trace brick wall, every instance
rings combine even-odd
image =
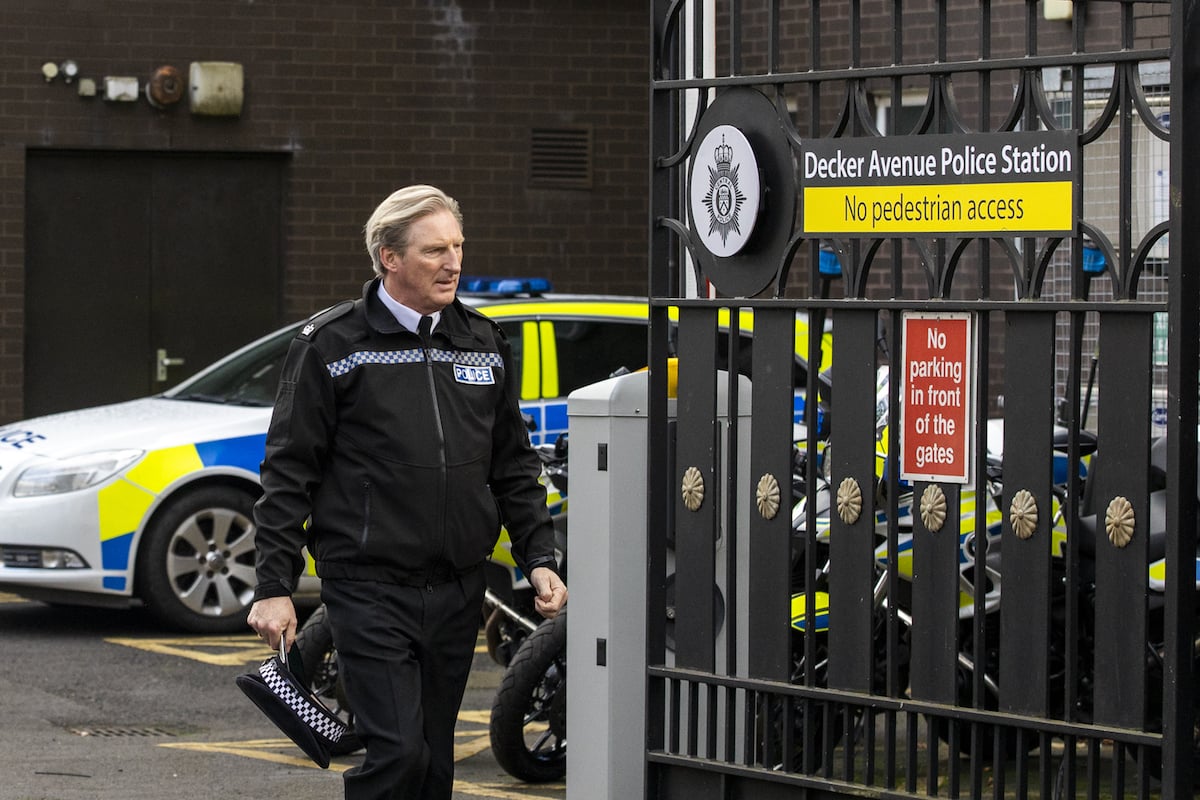
[[[0,6],[0,280],[0,423],[21,416],[24,307],[24,163],[26,148],[282,152],[291,154],[286,190],[284,312],[298,317],[357,291],[370,272],[360,233],[370,211],[390,190],[412,182],[437,183],[461,201],[466,217],[466,272],[548,276],[561,291],[646,292],[646,148],[649,9],[642,0],[504,0],[343,0],[204,0],[61,0],[8,0]],[[77,84],[43,80],[41,65],[70,58],[79,64],[81,77],[136,76],[144,83],[158,66],[174,65],[186,74],[191,61],[236,61],[245,66],[245,105],[240,118],[203,118],[189,114],[186,101],[160,112],[146,102],[114,103],[78,97]],[[590,128],[593,161],[590,188],[534,188],[529,185],[530,130],[536,128]]]

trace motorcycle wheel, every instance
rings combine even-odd
[[[1153,718],[1151,724],[1154,729],[1161,731],[1163,726],[1161,716],[1157,710],[1162,708],[1164,681],[1162,657],[1164,652],[1162,643],[1150,648],[1151,657],[1148,662],[1148,683],[1149,689],[1148,708],[1152,709]],[[1193,711],[1192,760],[1193,788],[1200,796],[1200,693],[1193,692]],[[1157,781],[1162,779],[1163,766],[1161,749],[1134,750],[1135,756],[1153,779]],[[1200,674],[1200,639],[1194,644],[1193,663],[1193,674]]]
[[[827,755],[842,742],[846,733],[845,719],[842,714],[834,712],[823,702],[795,698],[788,701],[773,701],[768,708],[767,722],[771,726],[770,749],[762,754],[763,763],[777,767],[782,766],[786,723],[790,719],[792,748],[790,754],[790,771],[811,774],[817,773],[825,763]],[[792,683],[822,688],[828,688],[828,638],[825,632],[817,633],[814,643],[814,659],[813,682],[806,685],[805,676],[804,635],[793,630],[792,638],[793,658]],[[791,707],[786,709],[785,702]]]
[[[499,765],[513,777],[531,784],[561,780],[566,774],[566,647],[567,623],[565,612],[544,622],[523,641],[506,671],[494,699],[489,729],[492,750]]]
[[[985,654],[984,673],[994,681],[998,681],[999,669],[999,616],[992,614],[985,619]],[[960,663],[956,667],[956,683],[957,705],[964,708],[971,708],[974,704],[974,673]],[[1007,727],[1001,729],[999,742],[1006,759],[1015,758],[1020,748],[1016,731]],[[961,622],[959,641],[960,652],[974,655],[974,620],[966,619]],[[991,726],[981,725],[978,734],[980,753],[992,754],[997,744],[997,730]],[[948,744],[951,740],[951,722],[943,717],[934,722],[938,738]],[[963,729],[958,738],[958,751],[964,755],[970,755],[972,748],[972,738],[970,729]],[[983,709],[990,711],[999,710],[999,698],[990,687],[985,686]],[[1037,737],[1026,736],[1023,748],[1026,753],[1032,753],[1038,746]]]
[[[347,729],[340,740],[330,749],[333,756],[347,755],[360,750],[363,746],[353,727],[354,716],[348,705],[338,673],[337,654],[333,644],[332,630],[323,604],[314,611],[296,635],[296,642],[310,689],[340,718],[347,723]]]
[[[487,651],[493,661],[503,667],[508,667],[527,634],[525,629],[510,620],[498,609],[494,609],[485,621],[485,632]]]

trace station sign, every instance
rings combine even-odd
[[[983,134],[811,139],[804,142],[799,162],[802,230],[810,236],[855,238],[909,236],[936,237],[971,237],[983,235],[1072,236],[1076,227],[1075,186],[1080,170],[1077,133],[1070,130]]]
[[[974,475],[974,454],[973,447],[976,398],[974,388],[974,318],[968,313],[907,312],[902,317],[901,436],[901,477],[906,480],[970,484]]]

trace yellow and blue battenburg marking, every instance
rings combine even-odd
[[[815,632],[823,632],[829,630],[829,593],[821,591],[816,591],[813,598],[815,614],[811,615]],[[802,592],[792,596],[791,603],[791,626],[800,632],[808,632],[809,616],[807,612],[807,595]]]
[[[1166,588],[1166,559],[1161,559],[1154,562],[1149,566],[1148,573],[1149,580],[1148,581],[1149,587],[1152,591],[1161,592],[1165,592]],[[1200,590],[1200,557],[1197,557],[1195,562],[1196,568],[1196,586]]]
[[[257,474],[265,451],[266,433],[176,446],[148,452],[125,476],[100,490],[97,497],[102,570],[128,572],[131,567],[131,552],[133,537],[157,496],[181,477],[200,470],[218,467],[233,467]],[[114,591],[126,591],[128,575],[105,575],[102,587]]]
[[[511,541],[506,528],[502,528],[501,533],[492,551],[491,559],[496,562],[512,568],[518,581],[524,577],[511,552]],[[547,490],[547,507],[552,518],[558,517],[567,513],[568,503],[567,498],[551,486],[547,485],[544,476],[540,479]]]

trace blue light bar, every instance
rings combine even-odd
[[[818,268],[820,274],[824,276],[840,276],[842,272],[839,256],[832,250],[821,247],[819,254]]]
[[[1085,244],[1082,249],[1082,271],[1089,274],[1095,274],[1104,273],[1106,266],[1106,259],[1104,253],[1097,247]]]
[[[506,295],[534,295],[546,293],[553,290],[548,279],[533,277],[529,278],[472,277],[460,279],[460,289],[469,294]]]

